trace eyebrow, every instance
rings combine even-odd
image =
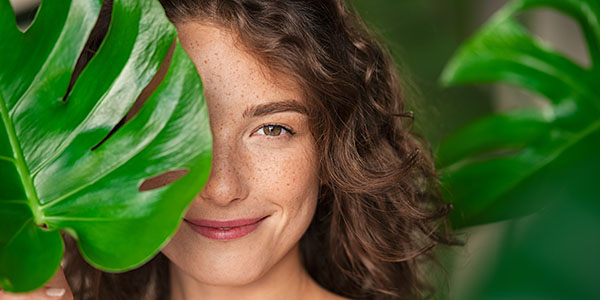
[[[276,113],[285,112],[295,112],[303,114],[308,115],[308,108],[304,105],[295,100],[284,100],[286,101],[281,101],[249,106],[243,113],[242,116],[245,118],[251,118],[263,116]]]

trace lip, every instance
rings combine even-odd
[[[254,231],[268,216],[258,218],[240,219],[224,221],[201,219],[191,219],[193,220],[184,219],[187,224],[191,226],[193,230],[205,237],[215,240],[222,240],[220,241],[239,239]]]

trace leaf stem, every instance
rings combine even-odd
[[[35,224],[40,224],[43,217],[41,210],[39,208],[39,200],[28,168],[25,162],[23,152],[17,138],[16,132],[12,123],[2,94],[0,94],[0,114],[6,130],[13,153],[14,157],[13,161],[16,166],[18,172],[26,194],[29,206],[32,210],[33,218]]]

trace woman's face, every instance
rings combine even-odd
[[[261,277],[274,267],[282,264],[291,256],[297,256],[297,244],[310,223],[315,211],[318,191],[317,160],[313,138],[310,134],[304,99],[297,85],[285,76],[273,76],[254,58],[244,51],[229,32],[212,26],[190,22],[177,25],[181,43],[196,65],[204,84],[213,138],[213,159],[211,173],[207,184],[191,205],[178,231],[162,252],[186,275],[200,282],[213,285],[239,285],[249,283]]]

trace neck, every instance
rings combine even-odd
[[[283,258],[266,273],[256,280],[250,283],[242,285],[230,286],[209,285],[198,281],[184,272],[172,263],[170,263],[171,279],[171,300],[209,299],[238,299],[242,300],[263,299],[307,299],[307,295],[319,292],[321,288],[312,280],[302,265],[300,258],[299,247],[296,246]]]

